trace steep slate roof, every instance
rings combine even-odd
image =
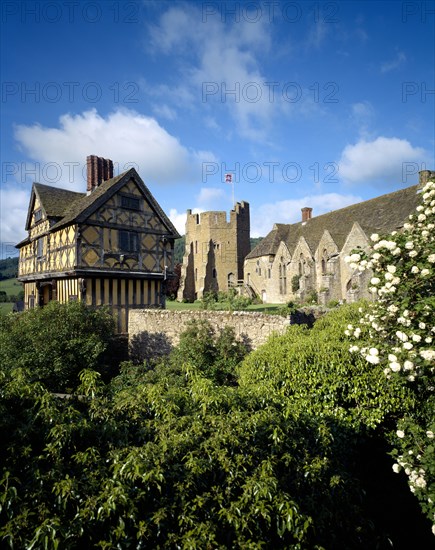
[[[80,198],[87,196],[83,193],[80,193],[57,188],[38,183],[33,184],[32,192],[26,225],[26,229],[29,229],[30,225],[30,217],[33,204],[33,199],[35,195],[38,197],[42,207],[48,218],[63,218],[66,207]]]
[[[246,260],[267,255],[275,255],[281,240],[285,243],[292,254],[300,238],[304,236],[313,254],[317,248],[324,231],[328,230],[340,250],[343,246],[354,223],[357,221],[368,237],[373,233],[385,234],[401,228],[406,219],[415,209],[420,202],[420,198],[417,192],[419,186],[417,185],[372,199],[312,218],[305,223],[301,222],[294,224],[276,224],[270,233],[247,255]]]
[[[102,205],[131,179],[134,179],[141,191],[153,210],[157,213],[163,223],[175,239],[181,237],[170,220],[164,212],[134,168],[132,168],[127,171],[115,177],[105,181],[88,195],[85,195],[72,204],[65,212],[63,218],[52,227],[53,231],[75,222],[79,223],[83,222],[96,210]]]
[[[37,183],[33,184],[32,195],[27,218],[26,229],[30,228],[30,218],[34,194],[37,195],[48,217],[58,221],[49,229],[53,231],[74,223],[84,222],[88,217],[131,179],[135,180],[150,205],[158,215],[168,230],[175,238],[179,237],[177,230],[161,208],[134,168],[131,169],[115,177],[105,181],[89,194],[69,191]],[[29,239],[25,239],[18,246],[24,244]]]

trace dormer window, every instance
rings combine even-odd
[[[34,222],[36,223],[42,220],[42,209],[40,208],[34,211]]]
[[[140,210],[140,199],[138,198],[125,195],[120,195],[121,197],[121,207],[124,208],[132,210]]]

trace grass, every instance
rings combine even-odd
[[[198,301],[193,303],[184,303],[176,301],[172,301],[168,300],[166,302],[166,309],[171,310],[169,311],[197,310],[201,309],[201,302]]]
[[[13,303],[0,303],[0,316],[5,315],[8,313],[12,312]]]
[[[8,295],[17,295],[23,288],[22,284],[18,282],[16,278],[12,278],[10,279],[0,280],[0,291],[4,291]]]
[[[17,281],[15,277],[10,279],[0,280],[0,291],[4,291],[9,296],[16,296],[19,292],[23,290],[22,284]],[[0,302],[0,315],[5,315],[12,311],[13,303],[9,302]]]
[[[166,300],[166,309],[173,311],[178,311],[201,310],[201,302],[197,301],[193,303],[185,303],[174,301]],[[255,311],[265,313],[273,313],[277,311],[284,304],[254,304],[247,306],[246,311]]]

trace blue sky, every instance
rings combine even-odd
[[[251,203],[251,232],[254,237],[267,234],[275,222],[290,223],[300,220],[300,207],[312,206],[314,216],[417,183],[419,169],[435,169],[434,2],[311,2],[265,2],[65,1],[2,2],[1,203],[0,238],[3,256],[13,253],[12,245],[25,236],[24,225],[32,181],[84,192],[83,172],[87,155],[94,154],[113,159],[117,173],[133,165],[182,234],[186,209],[229,211],[232,205],[231,186],[225,183],[225,173],[233,173],[236,200],[245,200]]]

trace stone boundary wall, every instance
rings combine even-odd
[[[185,329],[188,322],[192,320],[208,320],[214,328],[220,329],[229,326],[233,327],[237,338],[245,342],[250,349],[254,349],[265,343],[273,332],[280,334],[284,333],[291,322],[289,317],[252,312],[240,311],[231,312],[223,311],[172,311],[157,309],[136,309],[129,312],[129,321],[128,326],[130,355],[133,360],[140,361],[144,359],[169,353],[172,347],[178,344],[180,335]]]

